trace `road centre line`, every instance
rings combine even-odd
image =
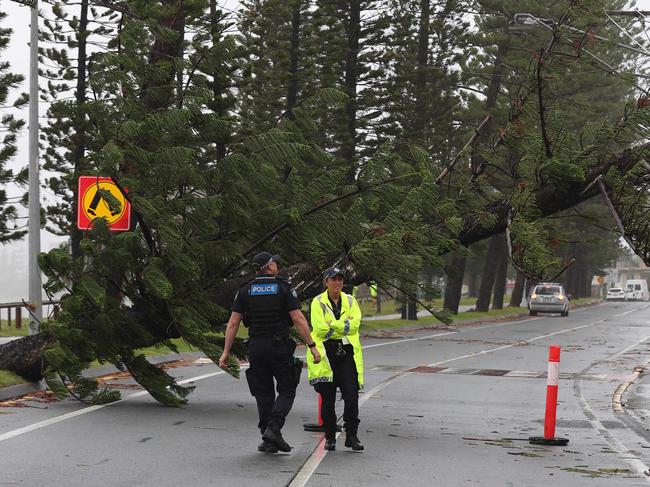
[[[414,341],[419,341],[452,334],[460,334],[473,331],[489,329],[527,322],[531,322],[542,319],[542,317],[538,317],[534,318],[530,318],[514,321],[510,321],[489,325],[473,327],[470,327],[466,330],[457,330],[418,337],[403,339],[362,346],[364,350],[371,348],[384,346],[402,343]],[[578,309],[572,313],[576,313],[587,310],[600,305],[597,305]]]
[[[461,356],[433,363],[426,365],[429,367],[433,367],[459,360],[473,357],[498,351],[516,346],[522,343],[530,343],[556,335],[590,327],[604,322],[609,319],[623,316],[646,308],[650,305],[646,305],[618,315],[614,315],[600,320],[583,325],[543,335],[527,340],[521,340],[519,342]],[[313,475],[327,453],[324,449],[324,438],[322,438],[306,461],[290,482],[287,487],[304,487],[309,480]],[[359,401],[360,408],[375,394],[396,381],[416,373],[407,369],[393,376],[378,384],[362,396]],[[336,434],[337,439],[341,434],[340,432]],[[411,341],[415,339],[407,339]]]
[[[0,442],[5,441],[30,432],[40,429],[86,414],[111,406],[133,399],[147,395],[148,391],[141,391],[132,394],[112,403],[91,406],[42,421],[20,428],[0,434]],[[432,337],[456,333],[462,333],[459,331],[445,333],[399,340],[366,346],[363,348],[368,348],[403,343],[409,341],[424,340]],[[225,371],[220,370],[215,372],[202,375],[178,381],[181,385],[206,379],[225,374]],[[536,320],[541,318],[534,318],[520,321],[471,328],[469,331],[479,330],[512,324]],[[360,404],[363,404],[363,397]]]

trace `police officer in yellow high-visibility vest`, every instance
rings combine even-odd
[[[324,272],[325,291],[313,299],[310,312],[313,338],[322,359],[320,363],[315,363],[311,355],[307,355],[309,381],[322,396],[322,415],[326,437],[325,450],[335,450],[336,419],[335,404],[337,386],[341,390],[344,406],[344,428],[346,432],[345,446],[357,451],[365,449],[357,436],[359,421],[358,392],[363,386],[363,364],[362,349],[359,336],[359,329],[361,321],[361,310],[355,298],[343,292],[344,276],[340,269],[333,267]]]

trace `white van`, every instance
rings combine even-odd
[[[650,298],[647,281],[644,279],[631,279],[626,281],[627,297],[628,300],[635,300],[648,301]]]

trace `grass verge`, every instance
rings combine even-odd
[[[28,382],[19,376],[11,372],[3,370],[0,370],[0,388],[2,388],[24,383]]]
[[[441,325],[441,323],[432,317],[422,317],[415,321],[396,319],[366,321],[361,324],[361,333],[381,330],[387,330],[405,327],[424,327],[436,325]],[[455,316],[452,325],[461,323],[479,321],[484,319],[501,318],[528,314],[527,308],[519,307],[507,307],[500,310],[490,310],[486,312],[480,312],[472,311],[462,312]],[[592,298],[584,298],[571,301],[571,305],[575,306],[590,303],[596,301]]]
[[[0,337],[19,336],[25,336],[28,334],[28,330],[29,324],[28,320],[22,320],[22,328],[15,328],[15,322],[12,321],[12,325],[10,327],[5,319],[0,322]]]

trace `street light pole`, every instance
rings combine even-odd
[[[30,321],[29,334],[38,334],[40,323],[42,319],[42,291],[41,274],[37,259],[41,249],[40,234],[40,224],[41,220],[40,201],[39,154],[39,111],[38,106],[39,102],[38,85],[38,1],[34,0],[31,4],[29,96],[29,187],[28,210],[28,265],[29,287],[29,303],[32,307],[32,317]]]

